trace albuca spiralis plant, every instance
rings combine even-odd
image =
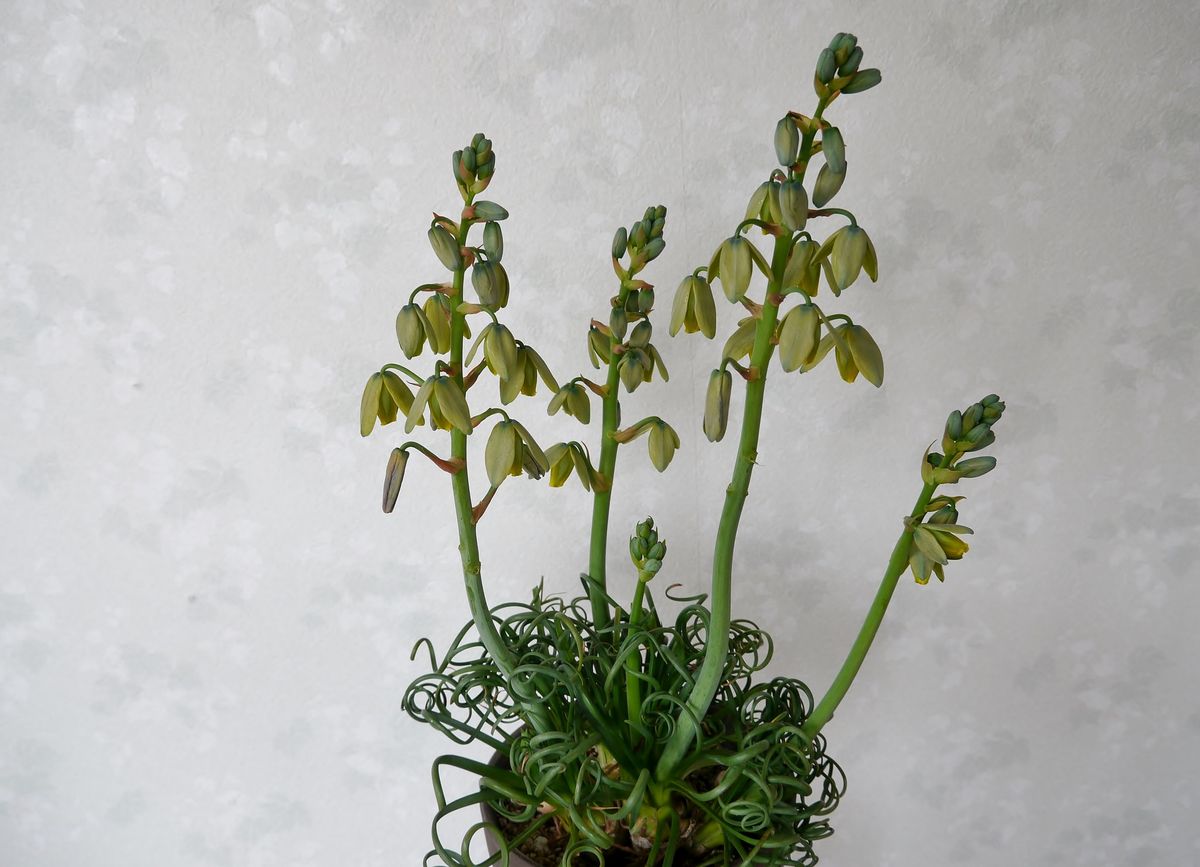
[[[386,468],[382,508],[389,513],[397,500],[409,456],[418,452],[450,477],[470,619],[442,656],[423,638],[432,669],[408,687],[405,711],[460,744],[480,742],[497,751],[497,762],[445,755],[432,764],[437,808],[427,863],[456,867],[529,861],[544,865],[814,865],[813,843],[831,833],[829,817],[846,787],[842,770],[827,753],[823,731],[858,672],[905,569],[922,585],[968,551],[957,497],[939,490],[991,471],[996,459],[976,454],[991,444],[1004,405],[994,394],[948,416],[939,453],[928,449],[920,461],[920,487],[859,633],[834,681],[820,701],[796,678],[755,679],[771,659],[771,639],[753,624],[732,617],[734,545],[758,450],[769,367],[776,352],[783,371],[812,371],[832,352],[841,378],[883,384],[883,356],[866,328],[816,300],[823,283],[834,300],[865,276],[878,279],[875,246],[850,211],[830,206],[848,171],[842,132],[824,117],[837,98],[866,91],[881,81],[879,70],[859,68],[864,54],[853,35],[841,33],[820,53],[815,74],[816,107],[811,115],[790,111],[776,125],[774,145],[779,165],[753,193],[745,217],[707,263],[682,280],[672,305],[669,331],[717,335],[714,285],[745,312],[710,375],[702,431],[713,442],[726,436],[735,384],[744,384],[738,446],[715,540],[710,591],[704,595],[669,596],[675,614],[658,608],[650,584],[665,569],[667,542],[651,518],[637,524],[628,547],[637,587],[627,606],[608,592],[608,523],[619,449],[644,435],[654,467],[665,471],[681,442],[673,427],[655,415],[629,424],[622,421],[621,396],[668,374],[653,339],[654,287],[639,276],[664,250],[665,207],[651,207],[612,241],[615,294],[585,335],[596,378],[579,375],[560,385],[539,354],[499,321],[509,298],[502,228],[506,209],[482,198],[497,165],[491,142],[480,133],[451,160],[463,208],[457,218],[434,214],[427,238],[449,277],[416,287],[396,318],[397,339],[408,360],[427,352],[436,359],[428,376],[392,362],[370,376],[362,397],[362,435],[403,418],[406,434],[423,424],[449,434],[449,452],[441,455],[414,440],[395,447]],[[521,473],[561,487],[574,478],[594,500],[581,596],[565,600],[536,587],[529,602],[490,603],[485,594],[476,528],[500,486]],[[550,410],[600,427],[597,441],[556,443],[543,451],[525,425],[504,408],[543,386]],[[438,832],[446,816],[482,805],[483,816],[457,844]],[[442,777],[449,768],[477,776],[479,789],[463,797],[448,797]],[[471,442],[487,430],[482,452],[487,491],[473,501]],[[477,408],[485,373],[498,380],[500,406]],[[820,156],[819,172],[808,187],[809,166]],[[762,250],[750,234],[771,240]],[[486,835],[492,853],[479,855]],[[833,229],[821,241],[818,224]]]

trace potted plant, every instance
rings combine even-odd
[[[842,33],[819,54],[814,81],[817,103],[812,116],[789,111],[776,126],[774,143],[779,165],[753,193],[745,216],[708,262],[683,279],[673,299],[669,331],[716,336],[715,286],[746,313],[727,340],[709,379],[702,431],[711,442],[726,436],[735,383],[742,393],[739,442],[715,540],[710,592],[670,596],[671,613],[650,589],[666,560],[667,542],[649,517],[634,529],[627,553],[638,578],[632,600],[618,600],[608,592],[608,523],[620,447],[644,437],[654,467],[665,471],[681,441],[663,418],[622,419],[621,395],[668,374],[652,340],[656,290],[639,275],[664,249],[665,208],[653,206],[612,240],[615,295],[587,331],[587,349],[597,375],[558,381],[538,353],[511,333],[498,316],[509,300],[502,227],[506,209],[481,197],[495,173],[495,153],[482,133],[453,155],[453,173],[464,206],[456,218],[434,214],[428,240],[450,277],[417,286],[396,317],[397,341],[408,360],[427,352],[436,358],[428,375],[391,362],[369,377],[362,399],[362,435],[402,418],[406,433],[422,425],[450,435],[446,454],[410,440],[393,449],[385,474],[383,509],[393,510],[410,456],[418,453],[447,474],[455,507],[470,620],[442,655],[424,638],[432,670],[412,683],[403,700],[408,713],[461,745],[478,741],[496,751],[492,763],[446,755],[432,763],[437,808],[428,863],[523,865],[791,865],[816,863],[812,844],[831,833],[829,818],[845,786],[842,770],[827,752],[824,730],[863,662],[903,571],[923,584],[967,551],[957,497],[942,488],[991,471],[996,459],[977,454],[991,444],[1004,406],[994,394],[948,416],[938,452],[931,446],[920,459],[920,487],[862,627],[838,675],[819,702],[799,679],[756,677],[771,657],[771,638],[753,624],[732,617],[734,543],[755,464],[769,369],[776,355],[784,372],[813,370],[831,355],[842,379],[882,385],[883,355],[865,327],[830,307],[863,276],[878,278],[874,245],[851,211],[829,206],[847,172],[842,134],[824,115],[838,97],[864,92],[880,81],[879,70],[860,68],[863,52],[852,35]],[[476,530],[499,486],[521,473],[561,487],[573,478],[594,500],[581,596],[568,600],[535,587],[529,602],[491,602],[486,595]],[[578,441],[541,448],[526,425],[508,411],[518,396],[548,395],[548,410],[600,427],[593,449]],[[438,824],[463,809],[483,811],[461,842],[443,840]],[[441,773],[454,768],[479,777],[478,790],[457,799],[445,794]],[[475,499],[470,472],[479,460],[467,446],[482,437],[486,491]],[[481,409],[486,377],[499,380],[499,405]],[[820,169],[809,186],[808,169],[819,155]],[[491,855],[477,856],[483,836]]]

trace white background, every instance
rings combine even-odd
[[[1195,690],[1200,484],[1194,462],[1200,221],[1200,18],[1193,3],[698,3],[16,2],[0,7],[0,863],[14,867],[416,865],[429,846],[430,760],[448,745],[400,713],[402,688],[424,668],[407,654],[420,635],[442,648],[466,618],[446,477],[414,459],[395,515],[380,514],[379,488],[395,428],[360,440],[356,417],[362,383],[381,363],[400,360],[391,322],[408,289],[441,273],[424,237],[431,210],[456,207],[449,154],[481,129],[494,139],[499,168],[488,197],[507,205],[508,324],[565,378],[586,370],[585,328],[616,288],[607,263],[611,231],[660,201],[668,206],[667,251],[646,273],[661,289],[658,341],[673,375],[627,401],[626,420],[657,411],[679,429],[683,446],[665,477],[652,471],[641,442],[623,451],[612,524],[614,589],[630,592],[621,552],[634,521],[653,513],[672,547],[664,579],[702,590],[735,438],[712,447],[699,432],[703,390],[720,344],[664,334],[671,291],[733,228],[752,189],[773,168],[772,128],[787,108],[810,112],[813,59],[836,30],[855,31],[885,84],[829,110],[846,138],[850,175],[836,203],[854,209],[878,246],[881,282],[856,284],[838,305],[872,329],[888,358],[885,388],[840,382],[831,363],[806,376],[773,374],[758,471],[738,548],[734,610],[775,634],[778,671],[825,689],[853,636],[918,484],[918,459],[949,411],[996,390],[1007,400],[995,473],[965,486],[964,522],[977,528],[971,552],[938,587],[902,582],[876,648],[828,735],[851,785],[820,855],[830,865],[1180,865],[1200,859],[1200,709]],[[524,598],[536,581],[569,593],[584,565],[589,501],[581,490],[514,480],[500,492],[480,531],[491,599]],[[596,434],[546,412],[544,394],[514,406],[543,442]]]

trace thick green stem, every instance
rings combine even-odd
[[[607,541],[613,482],[617,453],[619,445],[613,437],[619,424],[619,357],[615,350],[618,342],[614,337],[610,342],[610,358],[607,371],[606,390],[602,400],[602,424],[598,472],[602,483],[593,490],[593,510],[591,527],[588,574],[594,583],[588,587],[594,626],[599,634],[609,627],[611,619],[608,603],[604,595],[607,587]],[[617,302],[624,304],[626,291],[622,289]]]
[[[483,586],[477,535],[473,515],[467,461],[467,435],[455,428],[451,430],[451,458],[462,461],[462,468],[451,476],[460,545],[460,551],[468,604],[481,641],[503,675],[514,695],[524,706],[535,729],[545,731],[549,729],[544,710],[515,677],[516,660],[510,648],[505,645],[492,619]],[[451,297],[451,322],[450,363],[452,374],[460,386],[464,386],[463,367],[465,315],[457,310],[463,296],[465,267],[454,271]],[[457,239],[460,246],[464,245],[470,224],[464,220],[459,230]]]
[[[640,722],[642,705],[639,675],[641,666],[640,645],[638,652],[631,654],[626,660],[626,678],[627,718],[632,725]],[[633,635],[641,619],[646,582],[640,574],[630,609],[628,635]]]
[[[719,688],[727,660],[731,606],[732,572],[736,536],[756,460],[768,366],[774,347],[772,340],[778,316],[780,298],[777,290],[792,245],[790,237],[778,237],[775,241],[765,302],[762,307],[750,360],[751,378],[747,384],[741,434],[731,482],[727,489],[715,544],[710,602],[711,610],[704,657],[676,728],[664,749],[656,769],[656,776],[659,781],[669,778],[686,754],[697,732],[694,720],[703,718]]]
[[[856,677],[879,629],[900,577],[907,567],[913,538],[912,530],[907,526],[897,541],[874,599],[856,638],[840,670],[824,696],[802,726],[804,733],[814,737],[831,718]],[[923,514],[933,495],[936,485],[925,484],[910,516],[916,518]],[[944,460],[942,465],[947,465],[949,460]]]

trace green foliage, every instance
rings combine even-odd
[[[430,724],[457,743],[484,742],[507,757],[503,766],[469,765],[482,784],[479,794],[452,800],[444,795],[442,769],[462,766],[451,756],[434,765],[438,806],[433,849],[425,861],[460,867],[482,864],[467,849],[442,839],[437,827],[449,816],[485,800],[498,815],[527,827],[509,843],[515,847],[539,835],[563,840],[562,865],[584,852],[594,854],[601,864],[628,851],[647,853],[649,863],[798,865],[815,863],[811,845],[832,832],[827,821],[846,785],[841,769],[826,753],[823,735],[809,736],[802,727],[813,707],[812,693],[802,682],[784,677],[754,682],[771,658],[771,639],[751,622],[732,621],[720,690],[702,723],[701,734],[677,774],[657,782],[652,773],[676,724],[681,697],[691,689],[693,672],[704,652],[709,613],[703,597],[684,599],[675,619],[663,622],[648,589],[638,619],[627,615],[613,599],[607,600],[619,614],[611,627],[598,631],[591,619],[588,596],[567,600],[545,595],[539,586],[529,604],[505,603],[489,613],[522,661],[521,669],[549,714],[550,729],[539,733],[529,724],[471,623],[463,628],[440,660],[426,641],[432,670],[409,686],[403,705],[412,718]],[[641,708],[631,715],[624,686],[628,660],[635,658]],[[655,561],[648,556],[660,540],[640,552],[643,571]],[[652,529],[633,539],[645,547]]]
[[[967,553],[970,529],[958,523],[960,496],[938,495],[938,488],[989,473],[996,459],[977,453],[991,445],[1005,404],[992,394],[946,420],[941,453],[927,452],[921,463],[921,492],[907,517],[865,621],[833,683],[818,703],[804,683],[787,677],[755,682],[771,657],[771,638],[752,624],[732,618],[734,546],[755,465],[770,363],[777,349],[784,373],[809,373],[833,353],[840,378],[883,386],[884,354],[866,327],[832,307],[879,276],[875,244],[850,210],[826,205],[840,193],[848,170],[844,135],[823,116],[839,96],[867,91],[881,80],[877,69],[862,69],[863,51],[851,34],[838,33],[817,59],[813,85],[819,102],[811,116],[790,110],[775,126],[773,146],[777,163],[751,195],[744,217],[708,260],[680,282],[671,309],[668,332],[718,336],[715,284],[740,314],[709,377],[701,427],[710,442],[727,436],[737,382],[742,415],[732,472],[715,538],[710,594],[666,598],[679,608],[674,617],[659,612],[649,585],[666,570],[667,541],[649,517],[631,535],[628,554],[638,579],[628,607],[608,594],[608,525],[619,449],[644,435],[650,464],[663,473],[683,443],[675,428],[655,414],[623,427],[621,397],[669,375],[654,339],[655,288],[640,275],[665,251],[666,207],[653,206],[614,234],[610,250],[616,290],[586,326],[586,351],[599,381],[578,374],[561,385],[540,354],[499,320],[511,293],[501,222],[510,215],[500,203],[477,199],[494,178],[496,156],[482,132],[452,156],[454,181],[464,205],[457,219],[436,213],[426,231],[433,258],[450,277],[419,284],[400,307],[394,329],[405,359],[434,356],[425,374],[391,362],[369,377],[359,406],[363,437],[402,418],[406,433],[423,424],[450,437],[446,457],[412,440],[392,449],[384,475],[383,510],[396,508],[411,452],[419,452],[450,477],[470,620],[441,659],[426,640],[433,671],[415,680],[403,699],[407,713],[462,745],[478,741],[501,753],[500,765],[447,755],[433,763],[437,813],[428,865],[508,867],[510,850],[545,837],[559,846],[539,859],[549,866],[687,867],[816,864],[813,843],[832,832],[828,818],[845,787],[841,769],[827,756],[822,732],[857,675],[901,574],[908,569],[921,585]],[[476,529],[499,487],[520,474],[561,488],[573,477],[593,500],[583,597],[566,601],[535,589],[531,603],[487,603]],[[593,449],[580,440],[540,448],[527,427],[505,408],[542,387],[549,393],[547,410],[599,428]],[[438,834],[443,818],[483,804],[492,812],[455,849]],[[441,778],[447,768],[472,773],[482,786],[477,793],[448,799]],[[484,829],[504,840],[491,860],[477,861],[470,842]],[[472,452],[481,452],[486,494],[472,502]],[[496,379],[499,405],[476,410],[485,373]],[[828,218],[841,222],[822,239],[815,236]],[[468,351],[471,318],[483,324]],[[817,179],[808,186],[807,169],[820,157]],[[468,444],[487,425],[486,440],[472,450]]]

